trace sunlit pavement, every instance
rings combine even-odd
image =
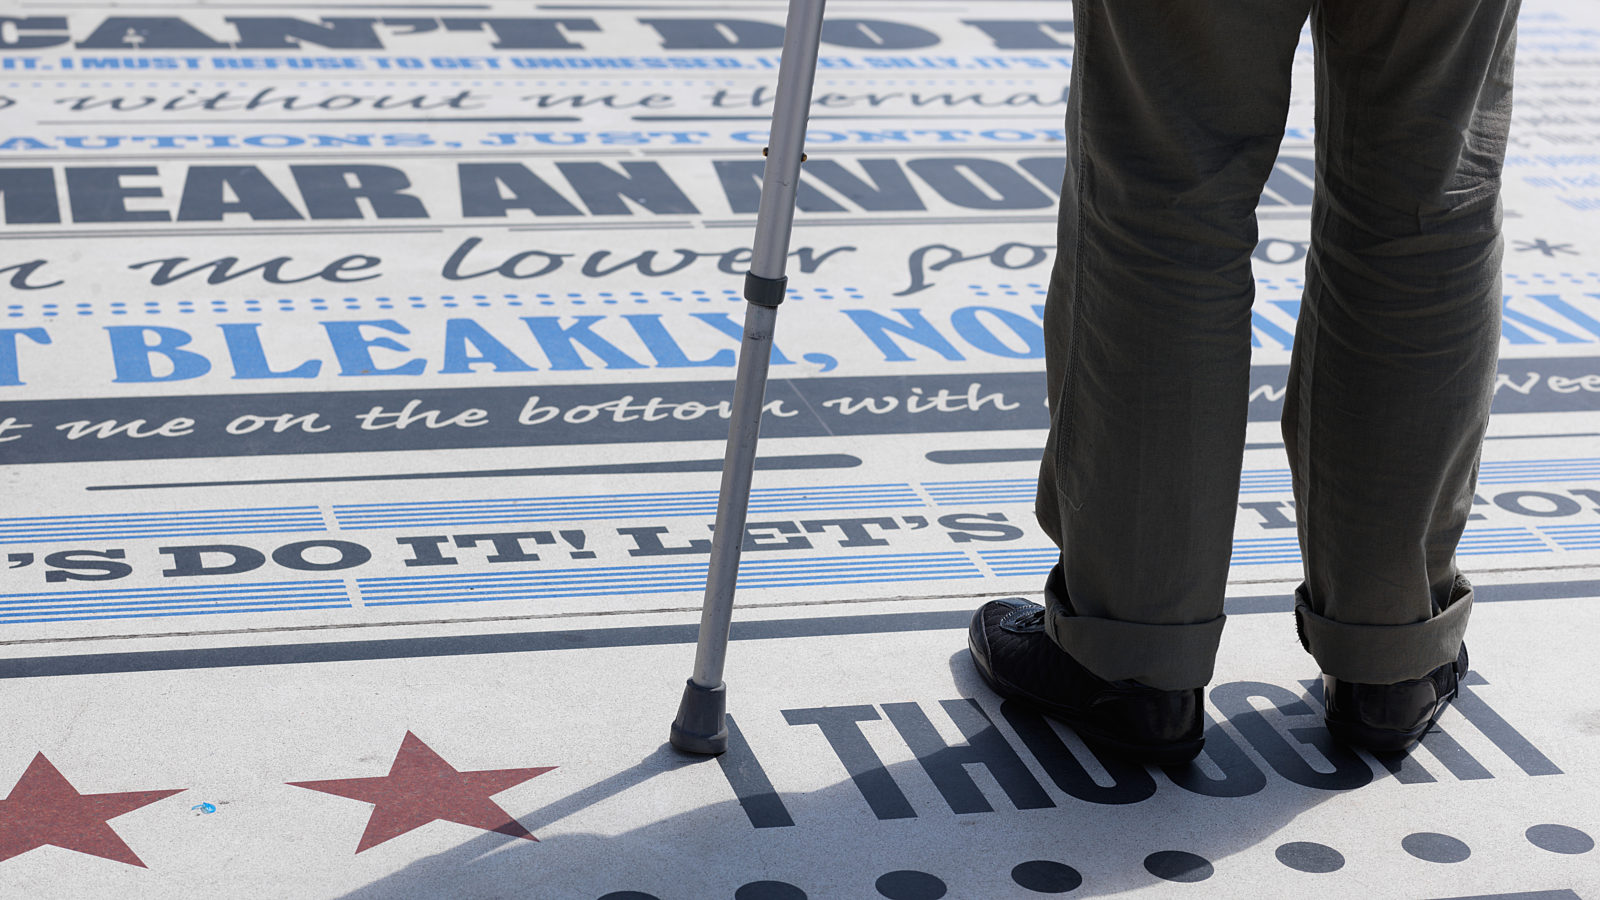
[[[784,3],[101,3],[13,0],[0,16],[0,497],[0,698],[8,712],[0,762],[0,897],[744,900],[1079,897],[1600,898],[1600,694],[1591,681],[1600,606],[1600,11],[1575,0],[1528,3],[1522,20],[1516,121],[1506,171],[1506,300],[1500,383],[1461,564],[1478,585],[1465,693],[1414,753],[1380,759],[1332,744],[1321,724],[1320,688],[1288,615],[1299,563],[1287,467],[1276,425],[1301,286],[1313,172],[1310,91],[1300,91],[1261,208],[1251,419],[1221,660],[1209,696],[1207,749],[1191,768],[1149,769],[1090,752],[1075,736],[988,692],[966,659],[964,625],[985,597],[1037,596],[1055,552],[1032,520],[1033,479],[1044,434],[1042,329],[1073,36],[1069,4],[1024,0],[836,1],[829,8],[727,673],[731,748],[715,761],[679,755],[665,740],[693,654]]]

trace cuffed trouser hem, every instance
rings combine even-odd
[[[1050,637],[1075,660],[1097,676],[1108,681],[1131,680],[1162,690],[1182,690],[1203,687],[1211,681],[1225,617],[1220,615],[1207,622],[1177,625],[1149,624],[1067,614],[1059,609],[1051,609],[1046,616],[1045,628]]]
[[[1296,617],[1302,644],[1314,657],[1323,673],[1347,682],[1369,684],[1391,684],[1423,677],[1436,668],[1456,660],[1463,641],[1472,605],[1473,593],[1469,586],[1456,595],[1445,609],[1426,621],[1402,625],[1369,625],[1336,622],[1312,611],[1303,586],[1296,591]]]

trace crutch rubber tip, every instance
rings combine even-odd
[[[728,733],[725,723],[726,700],[724,683],[711,688],[700,686],[691,678],[687,682],[676,718],[671,729],[671,744],[682,751],[702,755],[717,755],[727,751]]]

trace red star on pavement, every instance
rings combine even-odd
[[[444,820],[530,840],[538,839],[489,797],[556,768],[545,767],[460,772],[408,730],[388,776],[288,783],[295,786],[376,804],[356,852],[361,852],[435,820]]]
[[[140,867],[146,866],[108,824],[109,820],[178,793],[184,789],[94,794],[80,794],[43,754],[38,753],[6,799],[0,802],[0,862],[41,846],[52,845]]]

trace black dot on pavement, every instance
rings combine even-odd
[[[1214,869],[1210,862],[1198,855],[1182,851],[1160,851],[1145,857],[1144,864],[1146,870],[1157,877],[1168,881],[1190,883],[1203,881],[1212,876]]]
[[[807,895],[803,890],[786,882],[769,880],[748,883],[737,889],[734,896],[735,900],[807,900]]]
[[[1409,854],[1416,858],[1426,861],[1440,863],[1454,863],[1466,860],[1471,854],[1470,848],[1460,840],[1443,834],[1427,832],[1420,832],[1409,835],[1402,840],[1402,847]]]
[[[1583,831],[1572,827],[1555,824],[1541,824],[1529,828],[1525,833],[1526,838],[1537,847],[1551,852],[1567,854],[1583,854],[1595,848],[1595,840]]]
[[[1035,860],[1019,864],[1012,869],[1011,876],[1014,882],[1025,889],[1039,893],[1067,893],[1079,887],[1083,881],[1081,874],[1070,866],[1049,860]]]
[[[1320,874],[1333,872],[1343,867],[1345,859],[1336,849],[1314,842],[1291,842],[1282,845],[1276,849],[1275,854],[1278,861],[1290,868],[1303,872]]]
[[[619,891],[606,894],[599,898],[599,900],[660,900],[653,895],[635,891]]]
[[[947,894],[947,887],[943,881],[930,874],[913,870],[900,870],[885,874],[876,881],[875,886],[879,894],[891,900],[939,900]]]

